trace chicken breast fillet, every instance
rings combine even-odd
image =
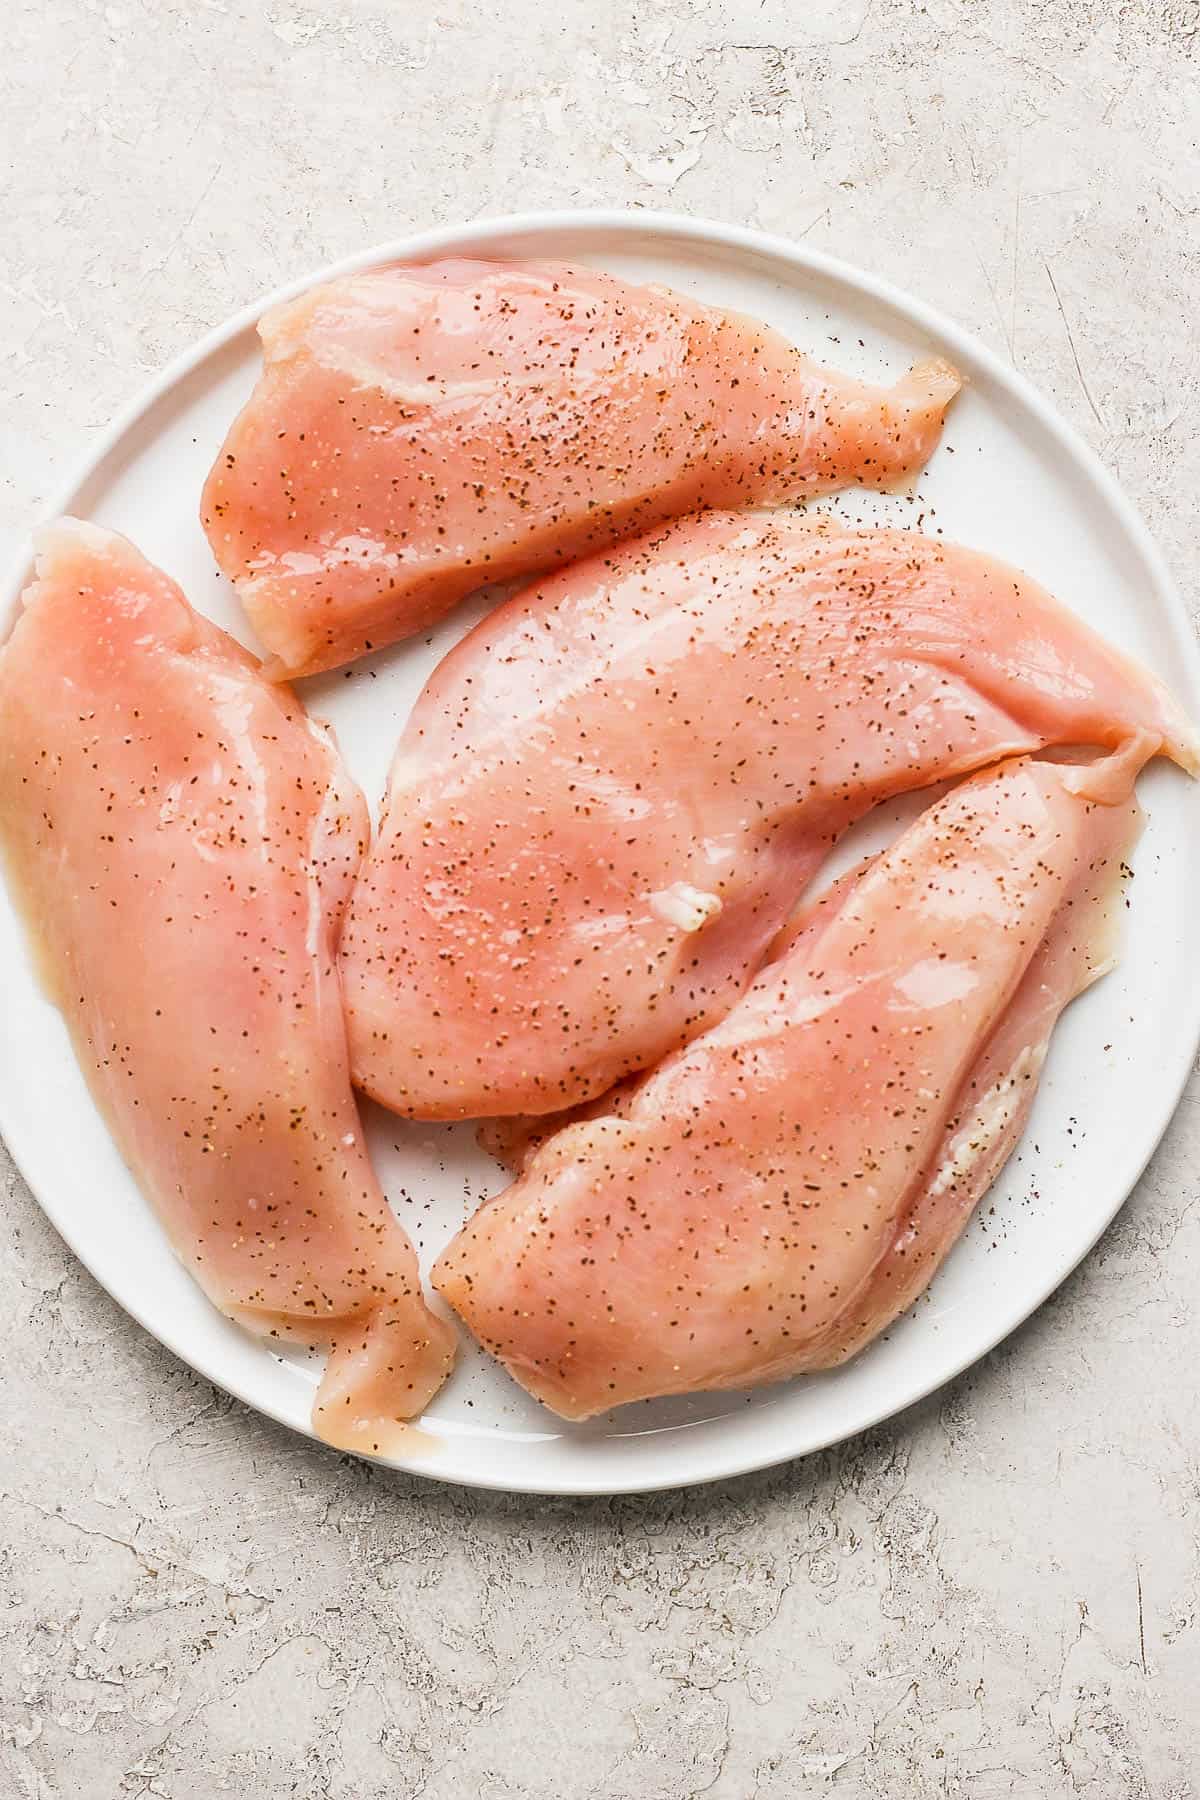
[[[256,1333],[330,1347],[312,1421],[327,1441],[367,1453],[389,1451],[443,1380],[453,1359],[454,1332],[425,1305],[413,1251],[371,1170],[351,1087],[335,951],[343,910],[369,830],[364,805],[327,734],[228,637],[190,608],[179,589],[120,536],[67,520],[41,535],[37,571],[12,637],[0,653],[0,839],[47,978],[100,1111],[182,1260],[215,1306]]]
[[[273,659],[269,672],[294,676],[328,668],[425,628],[480,584],[531,574],[696,508],[776,501],[852,484],[885,487],[924,465],[960,379],[941,361],[920,365],[890,390],[873,387],[818,366],[766,326],[657,287],[643,287],[582,267],[454,260],[426,265],[377,268],[328,283],[266,314],[260,328],[266,366],[254,393],[230,432],[205,487],[200,515],[212,547]]]
[[[986,557],[907,531],[856,531],[793,517],[706,514],[579,565],[510,601],[465,638],[431,676],[399,745],[379,832],[355,885],[341,949],[354,1080],[400,1114],[443,1118],[548,1113],[589,1100],[715,1023],[736,1001],[836,837],[880,801],[1015,753],[1075,742],[1111,747],[1140,735],[1195,768],[1197,740],[1167,692],[1022,575]]]
[[[516,1184],[479,1211],[438,1260],[433,1283],[522,1385],[563,1417],[578,1419],[648,1396],[762,1384],[841,1362],[875,1338],[923,1289],[1016,1143],[1034,1094],[1051,1031],[1063,1005],[1110,964],[1118,869],[1140,820],[1130,796],[1136,755],[1106,771],[1020,759],[971,778],[926,812],[892,847],[818,903],[728,1016],[620,1098],[614,1114],[569,1126],[533,1152]]]

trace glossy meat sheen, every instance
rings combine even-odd
[[[364,806],[327,735],[225,634],[192,611],[176,586],[121,537],[68,520],[41,536],[38,572],[11,640],[0,653],[0,835],[52,995],[62,1011],[97,1104],[182,1260],[216,1306],[255,1332],[331,1347],[313,1426],[328,1441],[366,1452],[391,1450],[445,1376],[453,1356],[453,1331],[424,1304],[413,1249],[391,1213],[368,1159],[350,1085],[335,950],[342,913],[368,830]]]
[[[727,1018],[644,1080],[611,1116],[567,1127],[535,1153],[517,1183],[477,1213],[435,1266],[434,1284],[527,1389],[566,1418],[582,1418],[628,1401],[670,1393],[758,1384],[838,1363],[868,1343],[920,1293],[1012,1149],[1028,1112],[1052,1027],[1065,1003],[1109,964],[1118,866],[1137,832],[1138,810],[1128,797],[1135,759],[1127,759],[1119,780],[1094,787],[1088,770],[1023,760],[972,778],[927,812],[893,846],[812,913],[790,949],[766,968]]]
[[[380,831],[356,884],[342,944],[354,1080],[398,1112],[434,1117],[545,1113],[588,1100],[716,1021],[737,999],[835,837],[880,800],[1016,752],[1075,741],[1108,747],[1141,733],[1193,766],[1197,743],[1167,694],[1023,576],[981,556],[907,531],[858,532],[781,517],[709,514],[567,571],[504,605],[443,660],[418,702],[399,747]]]
[[[551,1113],[510,1115],[481,1119],[475,1132],[479,1147],[515,1176],[521,1174],[543,1143],[571,1124],[613,1114],[622,1116],[645,1077],[637,1074],[627,1078],[595,1099]],[[763,963],[771,963],[780,959],[804,934],[813,934],[850,885],[867,868],[869,860],[838,880],[817,899],[803,905],[771,944]]]
[[[959,377],[942,362],[921,365],[890,390],[870,386],[817,366],[766,326],[659,288],[635,286],[588,268],[460,261],[372,270],[332,282],[270,312],[261,323],[265,372],[226,440],[203,493],[202,520],[220,566],[237,584],[244,605],[279,674],[297,675],[327,668],[424,628],[480,584],[533,573],[690,510],[799,497],[856,482],[883,487],[923,466],[934,446]]]

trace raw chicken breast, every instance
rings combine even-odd
[[[760,1384],[839,1363],[870,1341],[919,1295],[1012,1149],[1024,1124],[1055,1019],[1069,999],[1109,965],[1119,863],[1136,835],[1139,813],[1129,797],[1136,756],[1113,773],[1023,759],[974,777],[930,809],[889,849],[812,911],[789,950],[767,967],[724,1021],[666,1062],[620,1102],[619,1114],[567,1127],[534,1154],[519,1181],[477,1213],[436,1264],[434,1284],[528,1391],[566,1418],[582,1418],[641,1397]]]
[[[781,500],[859,482],[883,488],[924,465],[960,379],[944,362],[923,363],[891,389],[875,388],[815,365],[768,327],[656,287],[640,287],[583,267],[453,260],[424,266],[378,268],[332,282],[269,312],[261,324],[265,371],[224,444],[204,491],[201,517],[220,566],[233,581],[278,673],[298,676],[331,667],[428,626],[480,584],[525,575],[696,508]]]
[[[352,1094],[335,954],[341,915],[368,831],[365,809],[327,734],[224,633],[192,611],[176,586],[120,536],[67,520],[41,535],[37,571],[12,638],[0,653],[0,839],[46,975],[99,1108],[182,1260],[216,1306],[256,1333],[330,1347],[312,1421],[327,1441],[368,1453],[389,1451],[448,1373],[455,1335],[423,1301],[414,1253],[375,1181]]]
[[[544,1143],[569,1125],[612,1114],[623,1116],[645,1076],[634,1074],[592,1100],[551,1113],[500,1116],[481,1119],[474,1134],[480,1147],[514,1176],[520,1175]],[[864,862],[858,869],[836,880],[817,900],[804,903],[772,943],[763,962],[776,962],[805,934],[813,934],[830,909],[838,903],[846,888],[868,866]]]
[[[354,1080],[399,1113],[443,1118],[550,1112],[588,1100],[714,1023],[736,1001],[835,838],[879,801],[1021,751],[1070,742],[1110,747],[1140,734],[1194,768],[1197,742],[1166,691],[1015,571],[972,552],[904,531],[856,531],[784,517],[708,514],[568,570],[501,607],[442,661],[420,698],[399,746],[380,830],[356,883],[342,945]]]

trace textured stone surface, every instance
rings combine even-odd
[[[137,1330],[75,1265],[2,1158],[3,1491],[0,1794],[28,1800],[242,1800],[584,1800],[787,1800],[827,1791],[872,1800],[1086,1796],[1170,1800],[1200,1793],[1195,1671],[1200,1650],[1200,1410],[1195,1377],[1200,1229],[1200,1086],[1194,1085],[1145,1181],[1090,1261],[1027,1329],[942,1396],[834,1454],[708,1491],[607,1503],[529,1501],[440,1490],[318,1452],[213,1393]],[[8,166],[0,337],[3,533],[13,544],[71,461],[144,377],[203,330],[286,275],[419,224],[525,207],[618,203],[696,211],[806,237],[943,304],[1049,390],[1142,504],[1186,587],[1197,575],[1200,19],[1198,0],[825,0],[514,0],[489,8],[448,0],[6,0],[0,122]]]

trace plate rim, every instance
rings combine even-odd
[[[611,208],[566,208],[506,214],[431,227],[390,239],[291,279],[244,306],[182,350],[146,381],[71,464],[4,570],[0,585],[0,643],[6,638],[32,567],[30,539],[38,526],[69,511],[89,482],[141,419],[180,383],[258,321],[266,310],[315,286],[386,262],[424,260],[438,255],[494,252],[506,237],[623,234],[647,240],[665,236],[703,248],[719,248],[791,265],[798,272],[845,286],[901,315],[967,364],[973,363],[1029,413],[1087,478],[1147,570],[1167,621],[1174,626],[1182,662],[1175,685],[1200,697],[1200,646],[1177,584],[1142,515],[1096,451],[1024,374],[934,305],[870,271],[777,233],[670,211]],[[440,1470],[435,1457],[359,1458],[387,1471],[478,1490],[567,1497],[606,1497],[698,1486],[772,1468],[829,1449],[908,1411],[979,1363],[1029,1320],[1082,1263],[1122,1209],[1156,1151],[1180,1103],[1200,1045],[1199,1006],[1169,1081],[1156,1083],[1149,1131],[1113,1185],[1118,1198],[1068,1262],[1023,1290],[1018,1308],[991,1341],[952,1358],[934,1374],[921,1373],[900,1398],[869,1406],[842,1429],[764,1453],[754,1449],[708,1452],[703,1464],[622,1479],[611,1472],[522,1481]],[[73,1256],[135,1323],[196,1374],[254,1411],[320,1444],[310,1425],[263,1398],[199,1367],[172,1331],[149,1323],[140,1306],[118,1295],[73,1243],[67,1226],[28,1171],[38,1160],[10,1109],[7,1084],[0,1084],[0,1136],[31,1195]],[[679,1441],[693,1428],[676,1427]]]

